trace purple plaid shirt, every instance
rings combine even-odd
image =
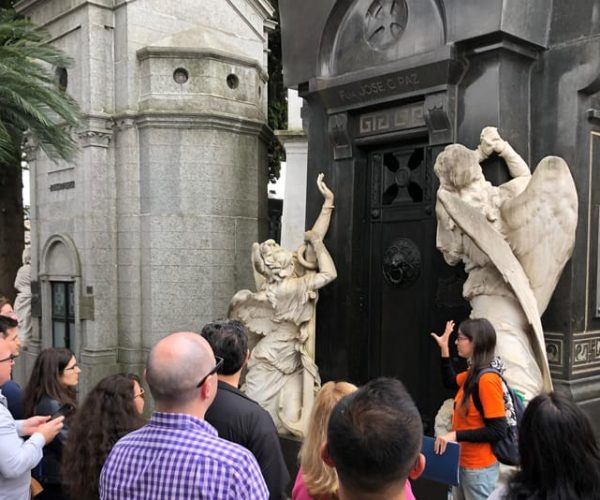
[[[102,470],[100,480],[100,496],[102,500],[199,499],[211,500],[268,499],[268,491],[254,456],[247,449],[218,437],[216,430],[205,421],[186,414],[154,412],[149,424],[125,436],[117,442],[107,459]]]

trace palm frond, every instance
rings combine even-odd
[[[35,140],[51,159],[56,160],[60,159],[69,160],[73,158],[78,149],[77,143],[70,133],[70,129],[78,127],[80,122],[80,114],[78,105],[74,99],[65,92],[58,88],[50,68],[68,67],[73,63],[73,59],[46,42],[49,38],[46,32],[37,28],[27,20],[17,19],[13,11],[0,9],[0,163],[19,158],[22,135],[25,131],[29,131]]]

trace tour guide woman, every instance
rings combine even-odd
[[[444,385],[448,388],[458,390],[454,399],[454,407],[452,423],[453,431],[436,438],[435,451],[439,454],[444,454],[448,441],[457,441],[461,443],[459,478],[460,485],[453,490],[454,500],[485,500],[495,489],[499,471],[499,465],[492,451],[492,443],[504,437],[507,431],[502,379],[498,374],[487,372],[482,374],[477,385],[479,398],[483,412],[483,416],[473,402],[473,394],[479,372],[483,369],[491,367],[503,371],[502,361],[494,356],[496,341],[496,331],[487,319],[472,319],[463,321],[459,326],[456,342],[458,355],[468,360],[469,369],[456,375],[452,366],[449,353],[449,338],[454,328],[454,321],[448,321],[443,335],[431,334],[441,349],[442,363],[442,374]]]

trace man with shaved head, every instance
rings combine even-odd
[[[215,357],[208,342],[196,333],[181,332],[169,335],[158,342],[150,351],[146,369],[146,379],[156,405],[149,424],[127,435],[117,442],[104,464],[100,479],[100,497],[104,500],[146,499],[153,498],[216,499],[223,498],[250,499],[268,499],[268,491],[255,458],[247,449],[218,437],[217,431],[204,420],[204,416],[215,397],[217,389],[217,373],[223,361]]]

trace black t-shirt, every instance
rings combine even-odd
[[[220,437],[243,446],[253,453],[257,460],[270,493],[270,500],[276,500],[287,498],[285,491],[290,479],[289,473],[284,460],[278,435],[274,424],[268,412],[232,385],[219,380],[217,395],[205,415],[205,420],[217,429]]]

